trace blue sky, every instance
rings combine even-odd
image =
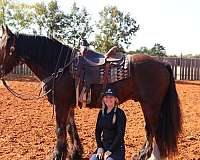
[[[118,9],[126,13],[130,12],[140,26],[140,30],[136,34],[136,36],[133,40],[129,50],[134,50],[143,46],[150,48],[156,43],[159,43],[166,47],[167,54],[173,54],[180,55],[181,53],[186,54],[200,54],[200,0],[97,0],[58,0],[58,3],[62,10],[67,11],[71,8],[73,2],[76,2],[79,7],[85,7],[91,15],[93,19],[97,21],[99,11],[103,9],[104,6],[109,5],[114,5],[118,7]],[[31,0],[31,3],[36,2],[40,2],[40,0]],[[30,2],[30,0],[17,0],[19,1]]]

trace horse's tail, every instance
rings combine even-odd
[[[181,114],[179,98],[176,90],[175,81],[173,77],[173,73],[171,67],[167,63],[166,67],[170,74],[170,81],[168,91],[166,95],[162,104],[161,111],[160,119],[158,127],[158,129],[155,136],[158,147],[160,151],[161,156],[164,157],[170,156],[172,154],[174,155],[177,150],[177,143],[178,137],[182,129],[182,118]]]

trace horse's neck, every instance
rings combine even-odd
[[[38,78],[42,81],[49,76],[51,75],[46,71],[44,70],[42,66],[37,65],[29,63],[25,61],[24,62],[31,70]]]
[[[44,40],[38,39],[44,44],[39,44],[36,38],[34,41],[34,37],[28,37],[31,39],[27,39],[27,40],[24,45],[22,39],[18,44],[19,46],[18,51],[20,55],[21,60],[25,63],[40,80],[42,80],[46,78],[52,74],[55,70],[57,61],[58,59],[58,55],[61,49],[61,45],[58,45],[57,50],[53,48],[51,43],[55,43],[50,41],[52,40],[46,39],[49,42],[44,43],[45,39]],[[30,42],[26,42],[29,40],[30,40]]]

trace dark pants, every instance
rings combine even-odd
[[[107,160],[125,160],[125,146],[123,145],[121,146],[116,150],[112,152],[114,153],[110,154],[112,155],[110,156],[109,157]],[[90,160],[99,160],[96,156],[96,152],[91,156]],[[105,150],[106,152],[106,149]]]

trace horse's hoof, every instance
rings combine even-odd
[[[139,155],[138,155],[136,160],[148,160],[148,158],[150,158],[152,151],[152,147],[147,147],[142,149],[141,149],[139,153]]]

